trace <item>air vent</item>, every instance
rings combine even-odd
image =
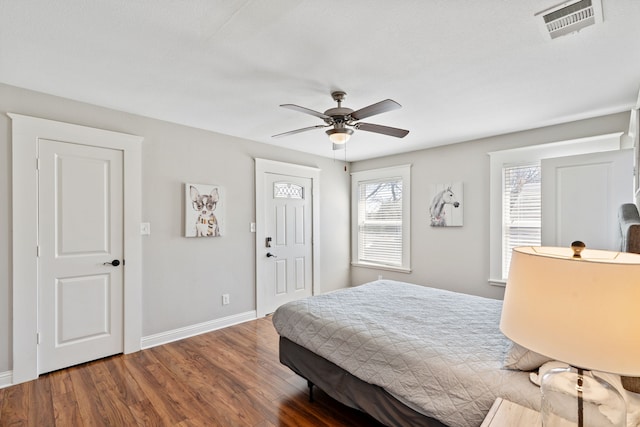
[[[543,33],[552,39],[565,35],[576,32],[583,28],[602,22],[603,18],[601,0],[573,0],[558,5],[540,12],[534,16],[539,17]]]

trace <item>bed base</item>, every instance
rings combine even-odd
[[[307,385],[309,389],[309,402],[313,403],[314,402],[313,393],[313,389],[314,385],[311,381],[307,380]]]
[[[309,388],[309,400],[313,403],[313,387],[317,386],[334,399],[345,405],[368,414],[385,425],[392,427],[406,427],[418,425],[428,427],[446,427],[445,425],[408,407],[395,398],[381,387],[364,382],[341,368],[307,349],[283,337],[280,337],[279,346],[280,362],[306,380]]]

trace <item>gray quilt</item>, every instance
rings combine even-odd
[[[396,281],[382,280],[363,285],[288,303],[278,308],[273,317],[273,323],[279,334],[327,359],[364,381],[384,388],[395,397],[412,408],[452,427],[476,427],[480,425],[496,397],[502,397],[534,409],[540,409],[540,390],[528,380],[528,373],[503,369],[503,359],[510,342],[498,329],[502,301],[446,291]]]

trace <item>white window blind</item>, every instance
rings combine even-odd
[[[503,245],[502,270],[503,278],[507,279],[513,247],[522,246],[539,246],[541,242],[541,168],[539,163],[507,166],[503,167],[503,193],[502,197],[503,203]]]
[[[397,271],[410,272],[410,223],[411,165],[401,165],[385,168],[353,172],[351,196],[352,202],[352,265]]]
[[[389,179],[360,182],[358,186],[358,262],[387,265],[398,267],[402,265],[402,240],[403,236],[402,217],[402,195],[403,185],[401,177],[394,177]]]

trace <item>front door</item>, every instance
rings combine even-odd
[[[312,244],[312,199],[311,194],[312,182],[310,178],[283,175],[272,173],[266,173],[264,179],[264,196],[265,236],[264,245],[258,244],[257,261],[263,263],[264,279],[264,311],[269,314],[286,302],[312,295],[312,271],[313,267]]]
[[[123,154],[121,150],[41,139],[38,143],[38,307],[38,373],[48,372],[114,354],[123,352]]]

